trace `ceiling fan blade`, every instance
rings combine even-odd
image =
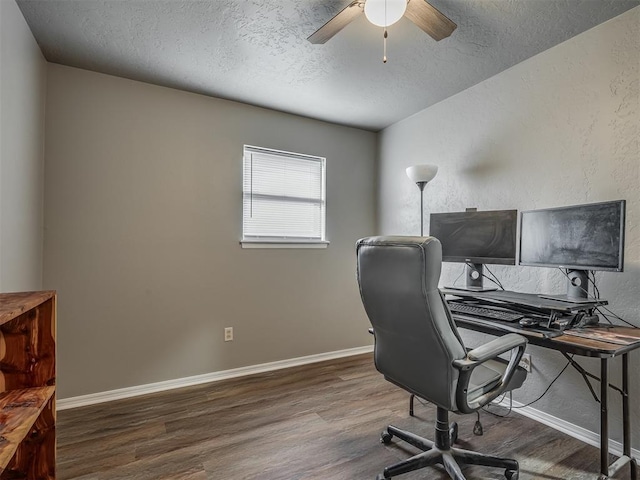
[[[325,43],[356,18],[363,13],[363,4],[362,0],[355,0],[332,18],[319,29],[307,38],[312,44],[321,44]]]
[[[424,0],[409,0],[405,14],[406,17],[437,41],[447,37],[457,28],[457,25],[433,6]]]

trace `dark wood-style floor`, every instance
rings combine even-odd
[[[148,480],[176,479],[193,480],[217,479],[308,480],[315,479],[374,480],[384,467],[413,454],[415,450],[394,440],[388,447],[379,443],[380,430],[389,423],[433,439],[434,406],[417,404],[415,418],[408,416],[408,394],[385,381],[374,369],[371,355],[363,355],[118,401],[58,412],[58,480],[107,480],[125,479]],[[532,479],[560,480],[597,478],[599,459],[598,450],[513,412],[505,419],[482,413],[484,436],[476,436],[472,433],[475,415],[452,416],[459,424],[460,447],[516,458],[521,464],[521,480]],[[470,467],[462,469],[468,479],[504,479],[502,469]],[[399,477],[406,480],[448,478],[442,470],[426,469]],[[615,478],[628,478],[628,467]]]

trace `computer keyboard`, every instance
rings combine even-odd
[[[515,322],[523,318],[523,314],[486,307],[456,302],[449,302],[449,308],[454,313],[464,314],[509,322]]]

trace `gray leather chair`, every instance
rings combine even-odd
[[[441,266],[441,244],[435,237],[370,237],[357,241],[357,275],[363,304],[372,325],[375,338],[374,360],[376,368],[389,381],[413,394],[436,405],[437,415],[434,442],[390,425],[382,432],[381,441],[387,445],[394,436],[424,451],[420,454],[386,468],[378,479],[386,479],[435,464],[442,464],[452,479],[465,480],[458,463],[504,468],[507,479],[514,480],[518,478],[518,463],[514,460],[485,455],[452,447],[457,437],[457,425],[449,424],[448,413],[473,413],[506,391],[520,387],[527,373],[517,366],[526,346],[526,338],[516,334],[508,334],[467,352],[458,333],[445,300],[438,288]],[[508,362],[496,357],[512,350],[513,354]]]

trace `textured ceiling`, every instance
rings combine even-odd
[[[455,94],[640,4],[640,0],[430,0],[432,4],[459,25],[450,38],[436,42],[405,18],[389,29],[387,65],[382,63],[382,29],[368,23],[363,15],[323,45],[313,45],[305,39],[347,4],[348,0],[16,0],[48,61],[270,108],[328,121],[376,131]]]

